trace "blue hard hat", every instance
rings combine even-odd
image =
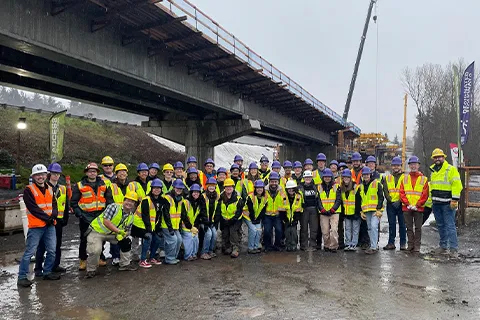
[[[217,175],[221,173],[222,173],[226,174],[227,172],[226,168],[222,167],[220,167],[219,169],[218,167],[217,174]]]
[[[196,191],[201,192],[201,188],[200,185],[196,184],[193,184],[190,188],[190,192],[192,192]]]
[[[260,162],[269,162],[268,156],[267,158],[265,155],[262,155],[261,159],[260,157]]]
[[[316,161],[327,161],[326,155],[323,153],[319,153],[316,158]]]
[[[234,163],[236,161],[243,161],[243,157],[240,155],[235,155],[234,159]]]
[[[347,169],[343,170],[341,175],[343,176],[341,177],[350,177],[351,179],[352,175],[351,171],[352,170]]]
[[[172,183],[173,188],[180,189],[184,189],[185,187],[185,186],[182,180],[180,179],[176,179],[173,183],[173,185]]]
[[[54,162],[56,163],[53,163],[49,165],[47,170],[50,172],[58,173],[62,173],[62,168],[59,163]]]
[[[214,160],[210,158],[209,158],[205,161],[204,166],[208,164],[213,164],[211,165],[215,166]]]
[[[398,157],[394,157],[392,160],[391,165],[402,165],[402,161],[400,157],[396,156]]]
[[[362,157],[360,153],[358,152],[354,152],[352,155],[351,160],[354,161],[362,161]]]
[[[250,162],[249,169],[249,170],[252,169],[258,169],[258,166],[256,162],[252,162],[251,164]]]
[[[178,161],[174,164],[174,168],[176,168],[174,169],[181,168],[183,169],[184,167],[183,163],[179,161]]]
[[[206,185],[215,185],[217,184],[217,180],[213,177],[211,177],[207,179]]]
[[[339,164],[337,160],[332,160],[329,165],[332,165],[333,164],[337,166],[338,168]]]
[[[148,171],[149,169],[146,163],[142,163],[138,164],[137,168],[137,172],[142,171]]]
[[[291,162],[287,160],[285,162],[284,160],[283,167],[286,168],[291,168],[293,166]]]
[[[340,162],[338,165],[339,168],[345,167],[343,168],[348,168],[347,164],[344,162]]]
[[[149,167],[149,169],[154,168],[158,170],[160,170],[160,167],[158,163],[152,163]]]
[[[163,186],[163,184],[161,180],[157,178],[153,180],[152,179],[151,186],[150,184],[151,188],[157,187],[160,188],[164,187]]]
[[[279,161],[273,161],[272,164],[272,169],[281,169],[281,165]]]
[[[262,180],[256,180],[254,183],[254,187],[257,188],[264,188],[265,186],[264,181]]]
[[[376,163],[376,159],[375,156],[368,156],[366,160],[365,159],[365,163],[374,162]]]
[[[408,161],[408,164],[415,163],[420,163],[420,161],[418,157],[414,155],[410,157]]]
[[[276,172],[271,172],[269,178],[269,180],[280,180],[280,177],[278,173]]]
[[[325,168],[323,171],[323,173],[322,177],[333,177],[333,173],[329,168]]]
[[[239,165],[234,163],[234,164],[231,165],[230,170],[231,171],[235,170],[236,169],[240,170],[240,169]]]
[[[187,169],[187,174],[189,174],[193,173],[198,174],[198,170],[194,167],[191,167]]]
[[[313,165],[313,161],[309,158],[307,158],[304,162],[304,166],[307,165]]]
[[[362,175],[370,175],[372,172],[370,168],[368,167],[363,167],[362,170]]]
[[[295,161],[294,164],[294,168],[303,168],[302,163],[299,161]]]
[[[187,163],[187,164],[190,163],[197,163],[197,161],[196,157],[192,156],[190,156],[189,158],[188,156]]]

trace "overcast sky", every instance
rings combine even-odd
[[[200,9],[246,44],[300,84],[333,110],[342,115],[348,91],[354,64],[370,0],[303,0],[299,1],[271,0],[190,0]],[[379,0],[377,8],[378,24],[371,22],[348,119],[361,128],[363,132],[387,132],[392,139],[396,133],[401,137],[402,131],[404,90],[400,81],[402,70],[406,67],[415,67],[427,62],[443,64],[463,58],[468,63],[480,56],[480,40],[473,38],[480,29],[480,0]],[[412,102],[409,106],[408,123],[409,136],[413,131],[415,122],[414,107]],[[376,79],[377,27],[378,31],[378,115],[376,111]]]

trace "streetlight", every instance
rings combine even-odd
[[[17,153],[16,170],[16,174],[19,175],[20,173],[20,160],[21,140],[21,131],[26,129],[27,127],[26,118],[24,117],[20,117],[17,123],[18,134],[17,149]]]

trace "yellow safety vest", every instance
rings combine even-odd
[[[210,219],[210,216],[212,216],[212,220],[209,222],[213,222],[218,205],[220,197],[219,193],[217,191],[217,196],[215,200],[210,200],[204,192],[203,196],[205,200],[206,206],[207,219]],[[210,209],[210,201],[214,201],[213,213],[209,211]]]
[[[431,191],[430,182],[426,182],[429,184],[429,196],[426,202],[425,203],[425,207],[432,208],[432,204],[433,204]]]
[[[288,180],[292,180],[292,175],[288,176],[290,177],[281,177],[280,182],[280,186],[284,189],[285,189],[286,183]]]
[[[235,215],[237,210],[237,206],[238,202],[240,199],[241,198],[237,197],[237,201],[234,202],[228,205],[228,207],[222,200],[221,208],[221,212],[222,216],[225,220],[229,220],[233,218]]]
[[[101,178],[104,182],[107,187],[108,188],[112,186],[112,184],[111,180],[104,175],[103,174],[99,176],[101,177]]]
[[[200,206],[197,206],[197,209],[194,211],[193,207],[190,202],[190,201],[186,199],[183,201],[187,212],[187,216],[189,220],[193,227],[195,221],[198,216],[200,212]],[[190,232],[191,230],[192,229],[188,229],[182,221],[182,229],[185,231]]]
[[[254,214],[255,220],[256,220],[265,206],[267,202],[268,199],[266,194],[265,192],[265,196],[262,197],[260,201],[259,201],[257,196],[253,194],[249,196],[253,204]],[[244,218],[245,218],[249,221],[251,221],[248,210],[247,208],[247,212],[244,211]]]
[[[432,172],[430,180],[430,185],[432,192],[432,200],[442,202],[449,203],[451,200],[451,198],[442,197],[437,195],[435,191],[442,191],[451,192],[451,196],[459,200],[461,192],[463,188],[458,171],[456,167],[452,166],[445,161],[443,164],[441,169],[437,172],[433,170],[435,165],[431,165]]]
[[[418,202],[421,197],[423,189],[428,179],[424,176],[422,176],[418,177],[414,188],[412,184],[411,176],[409,174],[404,176],[403,182],[405,194],[408,201],[410,205],[414,205]]]
[[[173,191],[173,181],[174,181],[172,178],[172,182],[169,188],[168,189],[164,181],[162,181],[163,185],[162,189],[162,193],[165,194],[169,193],[172,189]]]
[[[125,231],[127,227],[131,225],[134,221],[133,213],[127,216],[124,220],[123,217],[122,205],[117,204],[113,204],[117,209],[115,214],[110,221],[119,229]],[[92,229],[101,234],[113,234],[113,232],[104,225],[104,212],[92,221],[90,225]]]
[[[378,199],[378,180],[374,179],[370,184],[366,194],[365,194],[364,190],[364,186],[362,182],[359,188],[360,188],[359,192],[361,192],[362,204],[361,203],[362,211],[365,212],[377,211]]]
[[[286,212],[286,216],[288,221],[291,222],[293,221],[295,211],[296,212],[303,212],[303,208],[302,205],[303,201],[303,197],[301,193],[296,193],[295,196],[294,200],[292,205],[290,207],[289,199],[287,199]]]
[[[111,186],[112,194],[114,202],[118,204],[122,204],[124,200],[124,195],[121,189],[116,183],[112,183]]]
[[[313,177],[313,181],[315,185],[321,184],[322,182],[322,176],[319,171],[319,169],[317,169],[312,172]]]
[[[400,175],[400,176],[396,184],[395,183],[395,177],[391,174],[389,174],[385,176],[385,178],[390,197],[392,202],[396,202],[400,200],[400,185],[402,181],[404,178],[404,174]]]
[[[60,185],[58,187],[58,191],[56,196],[57,202],[58,215],[57,216],[58,219],[62,219],[64,217],[67,198],[67,193],[66,186]]]
[[[338,184],[334,184],[330,191],[328,197],[325,190],[324,191],[321,184],[319,184],[318,187],[319,196],[323,206],[326,211],[330,210],[334,205],[336,198],[336,193],[338,188]],[[339,206],[336,211],[337,213],[341,212],[341,207]]]
[[[273,216],[277,216],[280,210],[281,211],[285,211],[287,206],[287,201],[286,196],[283,190],[278,190],[276,195],[273,199],[269,191],[266,191],[267,201],[266,215]]]
[[[150,196],[148,196],[144,199],[147,199],[149,206],[149,214],[152,232],[153,231],[155,230],[156,218],[156,214],[157,214],[155,206]],[[133,225],[137,227],[145,230],[146,228],[145,224],[142,219],[142,212],[141,206],[142,208],[141,202],[135,213]]]
[[[169,194],[163,196],[169,203],[170,204],[169,213],[172,226],[173,230],[179,230],[181,218],[181,209],[183,201],[179,201],[177,205],[175,203],[175,199],[174,201],[173,197]],[[165,219],[162,219],[161,227],[164,228],[168,228],[166,224]]]
[[[138,193],[137,194],[140,202],[144,198],[145,198],[149,190],[148,189],[148,183],[147,186],[147,192],[143,189],[142,185],[136,181],[133,181],[129,183],[128,188],[130,191]]]
[[[356,194],[358,190],[359,186],[357,184],[354,189],[350,191],[348,197],[346,197],[346,193],[344,192],[341,193],[342,199],[342,203],[344,210],[345,215],[354,215],[355,213],[355,202]]]

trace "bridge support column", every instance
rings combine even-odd
[[[142,122],[142,128],[146,131],[183,145],[186,147],[186,152],[187,156],[195,155],[200,163],[209,158],[213,158],[215,146],[255,132],[261,130],[259,121],[255,120],[250,120],[236,119],[234,120],[195,120],[173,121],[157,121],[153,120]]]
[[[280,158],[282,162],[286,160],[295,161],[299,161],[303,162],[306,158],[311,158],[315,164],[316,162],[316,157],[318,153],[323,152],[327,156],[328,162],[336,158],[336,146],[314,144],[308,145],[288,144],[284,144],[280,149]]]

